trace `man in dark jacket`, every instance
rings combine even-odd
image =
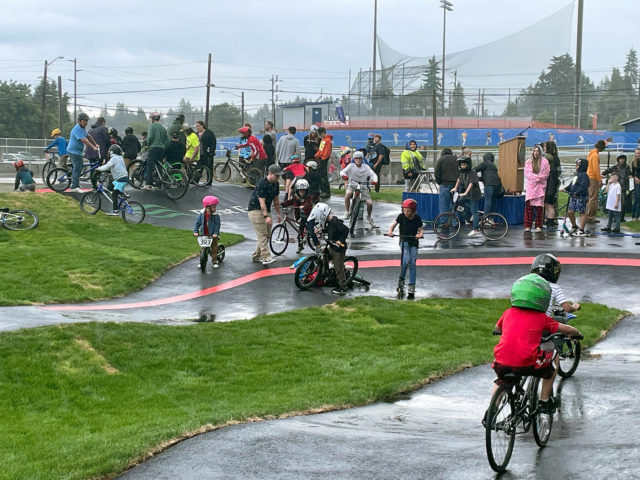
[[[501,184],[501,180],[498,174],[497,168],[494,163],[494,155],[488,152],[483,155],[483,162],[474,168],[475,171],[481,174],[481,180],[484,185],[484,196],[485,202],[484,209],[485,215],[495,211],[493,210],[499,189]]]
[[[439,213],[447,212],[452,210],[453,206],[451,191],[454,187],[458,178],[458,170],[456,158],[453,154],[451,148],[443,148],[441,156],[436,163],[434,171],[434,175],[439,187]]]
[[[371,153],[372,168],[378,177],[379,180],[374,187],[376,192],[379,192],[380,188],[381,180],[381,170],[383,163],[382,163],[387,155],[387,149],[381,142],[381,138],[382,138],[380,134],[374,134],[373,139],[373,145]],[[375,156],[373,155],[375,152]]]
[[[95,124],[91,128],[88,133],[99,146],[99,153],[96,151],[91,149],[87,149],[85,156],[90,160],[94,160],[99,157],[106,160],[108,151],[111,145],[109,132],[106,126],[106,122],[104,117],[98,117]]]
[[[209,129],[203,121],[196,121],[196,128],[200,140],[200,158],[197,164],[206,166],[213,172],[213,162],[217,145],[217,140],[215,134]],[[207,184],[211,185],[212,174]]]
[[[629,189],[630,185],[630,179],[632,175],[631,169],[627,163],[627,156],[623,154],[617,156],[617,163],[602,173],[604,175],[609,175],[614,173],[618,174],[621,188],[621,208],[620,221],[622,222],[626,221],[624,217],[625,214],[625,207],[629,207],[631,204],[631,198]],[[631,208],[627,208],[628,211]]]
[[[125,136],[123,137],[121,146],[123,151],[123,156],[125,164],[128,167],[131,161],[135,160],[138,154],[141,150],[141,145],[137,137],[133,133],[133,127],[125,127]]]

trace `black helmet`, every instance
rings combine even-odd
[[[534,259],[531,268],[531,273],[536,273],[546,280],[553,283],[557,282],[561,272],[561,265],[558,259],[553,255],[548,253],[539,255]]]
[[[89,115],[83,112],[79,114],[77,118],[78,121],[84,120],[88,121],[89,119]]]
[[[462,156],[458,158],[457,159],[458,168],[462,168],[464,164],[465,165],[471,166],[472,162],[471,158],[467,156]]]
[[[119,145],[115,144],[114,144],[112,145],[111,145],[108,151],[109,151],[109,153],[116,155],[123,155],[123,153],[122,149]]]

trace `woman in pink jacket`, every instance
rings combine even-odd
[[[550,167],[548,161],[543,155],[541,147],[535,144],[530,158],[526,160],[524,171],[526,186],[524,221],[525,232],[540,232],[543,225],[544,215],[543,209],[546,186],[548,177],[550,173]],[[532,231],[532,225],[535,214],[535,227]]]

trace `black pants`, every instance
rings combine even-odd
[[[320,188],[321,194],[330,195],[330,189],[328,177],[328,168],[329,160],[319,160],[318,163],[319,167],[320,181]]]
[[[378,180],[374,188],[375,192],[379,192],[380,188],[381,179],[381,175],[382,163],[379,163],[377,167],[373,168],[373,170],[376,174],[378,178]]]
[[[197,163],[200,166],[204,166],[208,167],[212,174],[213,170],[213,156],[206,154],[201,154],[200,158]],[[211,185],[211,183],[213,175],[211,174],[208,181],[207,185]]]

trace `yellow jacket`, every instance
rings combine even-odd
[[[600,170],[600,165],[599,152],[597,148],[593,148],[589,153],[587,158],[588,162],[587,174],[589,178],[601,182],[602,178]]]

